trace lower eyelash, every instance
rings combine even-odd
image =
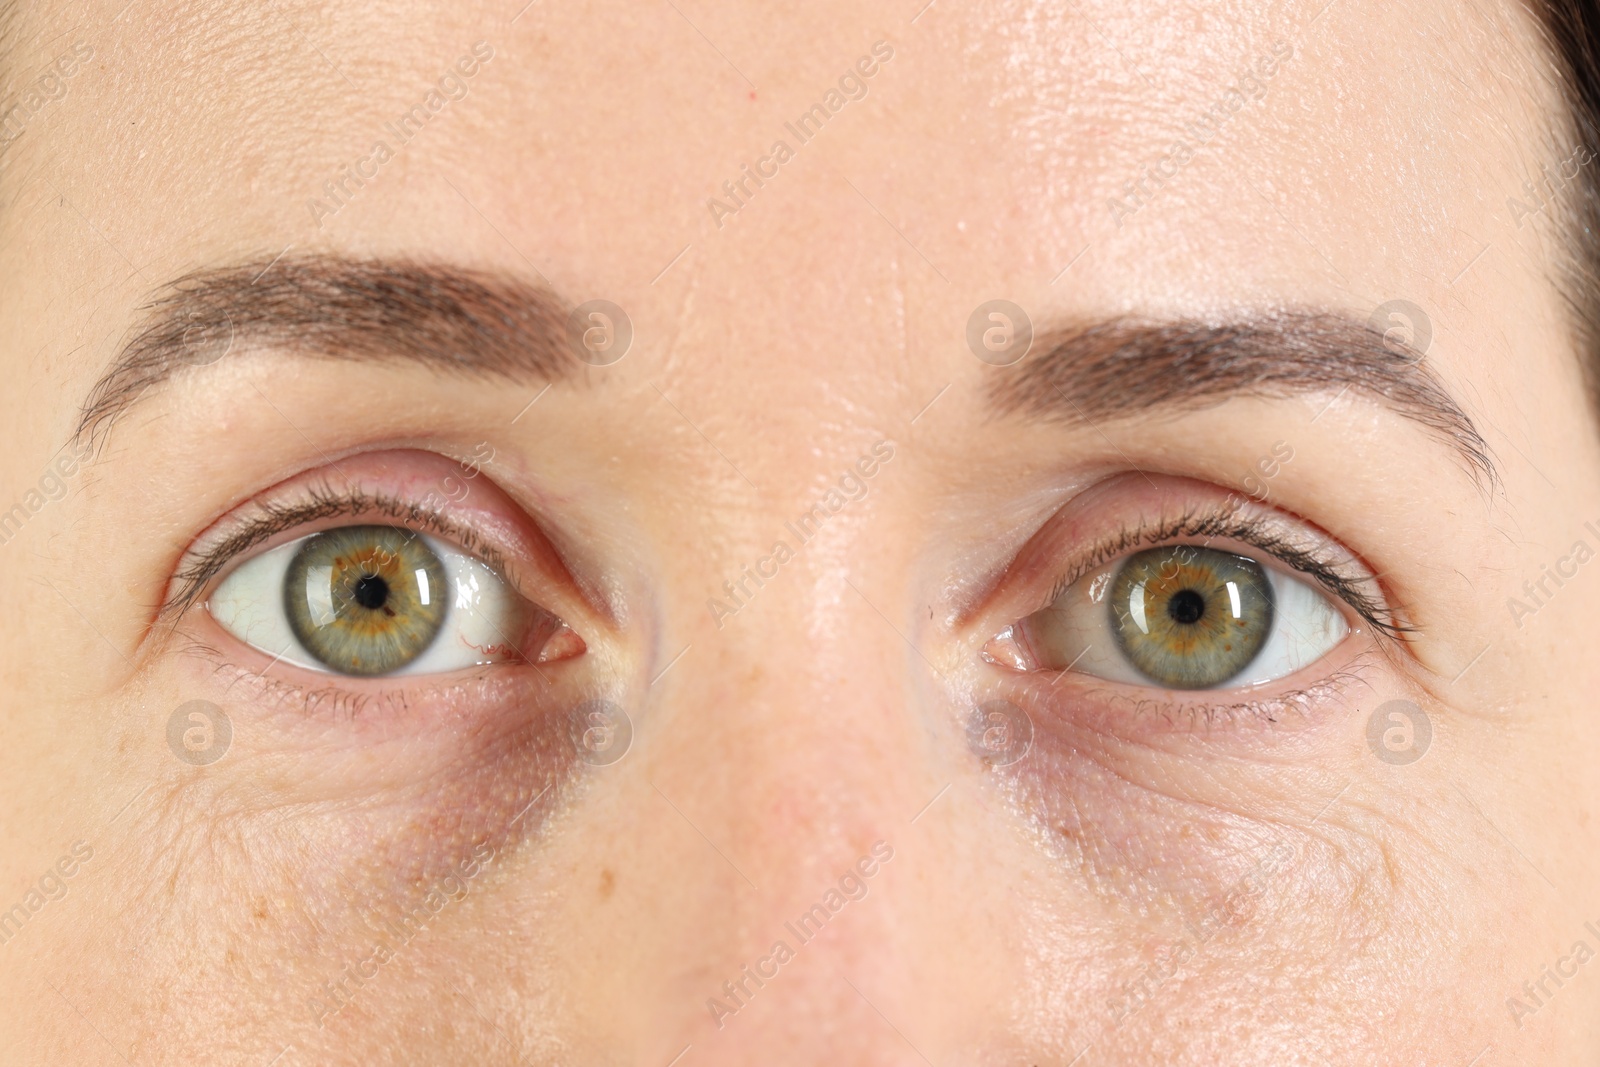
[[[1107,705],[1125,705],[1140,722],[1159,716],[1176,729],[1186,717],[1189,733],[1248,725],[1271,728],[1297,717],[1303,721],[1311,718],[1307,708],[1342,697],[1358,685],[1366,685],[1366,676],[1376,653],[1369,651],[1317,682],[1267,699],[1240,701],[1227,704],[1164,700],[1146,696],[1138,697],[1097,687],[1095,691]]]
[[[397,687],[363,693],[337,684],[305,685],[249,669],[228,659],[222,650],[186,635],[186,645],[174,651],[206,661],[215,677],[232,677],[224,682],[223,696],[233,695],[239,685],[247,685],[250,699],[270,711],[288,705],[298,711],[298,717],[350,721],[370,713],[392,713],[409,711],[411,705],[429,694],[470,685],[477,674],[456,675],[446,685],[429,681],[426,675],[417,678],[422,687]]]

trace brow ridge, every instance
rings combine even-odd
[[[1450,447],[1480,485],[1492,488],[1498,481],[1491,450],[1472,420],[1451,395],[1423,353],[1355,318],[1328,310],[1294,308],[1242,313],[1225,319],[1119,317],[1059,325],[1040,331],[1031,355],[990,382],[987,392],[991,410],[1002,417],[1022,417],[1048,421],[1115,420],[1170,409],[1191,409],[1215,405],[1237,396],[1280,399],[1324,393],[1356,392],[1420,425]]]
[[[567,341],[567,304],[556,292],[511,275],[436,262],[306,254],[196,269],[160,287],[140,309],[140,320],[84,402],[75,438],[99,441],[115,420],[147,394],[176,375],[250,351],[273,349],[308,357],[378,363],[412,363],[442,374],[552,382],[570,379],[584,368]]]

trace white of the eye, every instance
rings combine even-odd
[[[1337,645],[1349,633],[1349,627],[1342,613],[1334,607],[1328,595],[1290,575],[1268,568],[1266,573],[1272,583],[1276,604],[1273,627],[1266,642],[1256,656],[1238,675],[1224,683],[1229,687],[1261,684],[1290,675],[1315,662]]]
[[[447,615],[436,638],[416,660],[394,673],[398,675],[441,673],[505,659],[490,649],[515,647],[522,614],[522,600],[488,565],[438,540],[419,534],[440,561],[455,595],[446,597]],[[221,582],[206,605],[221,626],[242,641],[282,661],[322,673],[339,673],[318,662],[295,637],[283,605],[283,584],[289,565],[306,538],[275,547],[243,563]],[[322,623],[333,618],[332,599],[325,595],[308,605]],[[424,604],[432,597],[425,572],[418,570],[419,592]],[[325,578],[312,582],[314,590],[325,590],[329,584]]]
[[[1327,595],[1302,580],[1271,567],[1263,568],[1273,590],[1275,607],[1271,632],[1258,653],[1239,673],[1216,686],[1229,689],[1262,684],[1285,677],[1315,662],[1339,643],[1350,630],[1344,617]],[[1053,630],[1061,654],[1077,671],[1114,681],[1143,686],[1155,685],[1127,660],[1116,640],[1113,615],[1104,602],[1097,603],[1093,593],[1104,589],[1106,576],[1115,574],[1115,568],[1086,580],[1082,579],[1056,603]],[[1148,634],[1142,585],[1131,590],[1127,609],[1135,624]],[[1228,583],[1233,616],[1240,617],[1242,607],[1238,590]]]

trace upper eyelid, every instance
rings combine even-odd
[[[174,619],[190,608],[214,581],[235,562],[280,533],[296,530],[320,519],[378,515],[448,537],[495,569],[503,571],[504,557],[469,528],[449,521],[442,509],[429,509],[390,494],[353,489],[338,492],[326,484],[312,484],[299,502],[252,501],[257,514],[245,519],[234,519],[238,528],[206,548],[186,552],[183,564],[174,576],[177,587],[160,610],[159,618]]]
[[[1344,565],[1358,558],[1345,548],[1346,560],[1319,558],[1311,548],[1295,546],[1280,536],[1276,523],[1252,517],[1240,517],[1219,509],[1210,512],[1196,507],[1172,519],[1161,520],[1154,525],[1142,522],[1098,543],[1058,575],[1042,608],[1054,602],[1070,585],[1096,569],[1135,551],[1185,539],[1204,540],[1208,543],[1225,539],[1248,545],[1316,583],[1318,587],[1342,602],[1382,635],[1398,641],[1416,629],[1400,621],[1401,615],[1386,597],[1377,600],[1358,589],[1360,585],[1377,579],[1373,575],[1351,578],[1343,573]]]

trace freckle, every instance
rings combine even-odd
[[[615,887],[615,878],[613,873],[608,869],[602,869],[600,877],[599,891],[600,899],[603,900],[609,899],[613,892]]]

